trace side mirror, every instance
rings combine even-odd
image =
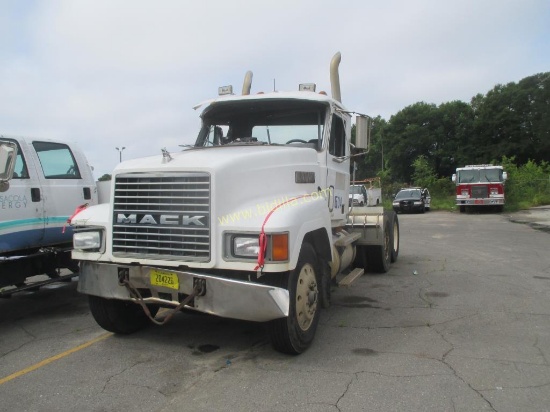
[[[503,172],[503,179],[504,181],[507,180],[507,172]]]
[[[371,120],[368,116],[364,116],[358,115],[356,118],[356,125],[355,148],[361,149],[368,150],[370,141]]]
[[[17,147],[15,143],[6,141],[0,141],[0,182],[5,183],[12,179],[15,166],[16,159],[17,153]]]
[[[452,182],[456,182],[456,174],[453,174],[452,177]]]

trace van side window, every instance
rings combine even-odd
[[[336,156],[345,156],[345,150],[346,146],[345,137],[345,130],[343,120],[339,116],[333,115],[332,119],[332,123],[330,132],[329,149],[329,154]]]
[[[35,142],[33,144],[39,158],[44,175],[47,179],[80,179],[81,177],[77,164],[72,153],[67,145],[63,144],[48,142]]]

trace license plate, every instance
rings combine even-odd
[[[179,289],[179,280],[177,274],[170,272],[162,270],[156,269],[150,269],[150,281],[151,285],[159,286],[177,290]]]

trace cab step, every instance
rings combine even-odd
[[[346,286],[350,286],[354,281],[365,273],[364,269],[362,268],[355,268],[348,274],[342,279],[338,282],[338,286],[342,287]]]

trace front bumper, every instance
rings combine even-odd
[[[78,292],[110,299],[136,301],[125,286],[119,283],[119,274],[121,270],[126,273],[129,281],[134,287],[147,293],[142,292],[144,303],[157,304],[173,307],[177,307],[182,300],[193,291],[194,282],[198,280],[205,280],[205,295],[196,296],[187,308],[228,318],[262,322],[288,316],[289,306],[289,295],[286,289],[265,285],[228,279],[205,274],[186,271],[176,271],[169,269],[162,269],[176,275],[179,281],[179,286],[178,290],[160,286],[151,285],[150,270],[155,268],[140,266],[132,266],[82,261],[79,277]]]
[[[393,209],[395,212],[406,213],[422,212],[425,208],[425,204],[415,205],[412,202],[410,203],[401,202],[399,205],[393,205]]]
[[[504,198],[466,198],[468,199],[456,198],[456,206],[489,205],[504,205],[505,203]]]

